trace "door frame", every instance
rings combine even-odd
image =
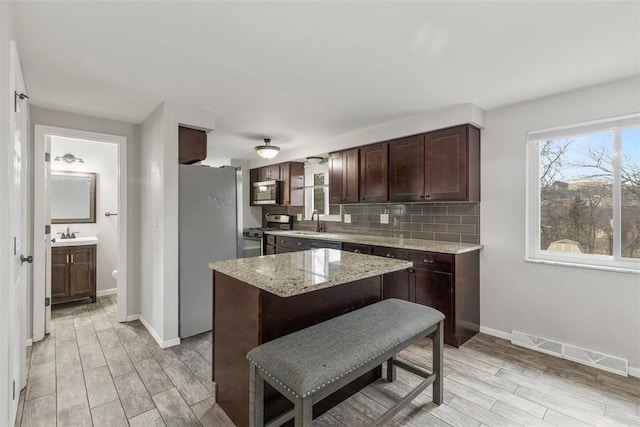
[[[127,321],[128,257],[128,238],[127,177],[127,138],[122,136],[51,126],[34,124],[34,165],[44,164],[47,142],[51,136],[55,136],[107,143],[116,144],[118,155],[118,272],[117,285],[117,321],[122,322]],[[40,238],[45,228],[45,218],[43,210],[36,207],[43,207],[49,196],[48,191],[45,187],[45,168],[34,167],[34,264],[33,309],[33,342],[44,339],[46,311],[44,304],[47,286],[50,286],[50,277],[47,273],[47,261],[50,255],[50,235]]]

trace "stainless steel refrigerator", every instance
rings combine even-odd
[[[235,167],[216,168],[200,166],[179,165],[179,335],[183,339],[212,329],[212,270],[208,268],[211,261],[237,258],[237,245],[239,232],[237,224],[237,171]]]

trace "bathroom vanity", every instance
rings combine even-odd
[[[60,303],[90,298],[92,303],[96,301],[96,250],[98,241],[97,237],[79,237],[71,239],[58,239],[52,243],[51,258],[51,292],[52,304]]]

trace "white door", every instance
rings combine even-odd
[[[27,235],[26,157],[27,141],[27,100],[15,44],[11,44],[11,85],[13,98],[10,127],[11,133],[9,174],[10,180],[8,200],[10,208],[9,227],[13,248],[9,274],[9,346],[9,396],[11,400],[9,406],[10,422],[15,416],[18,404],[20,391],[25,384],[24,374],[25,370],[26,308],[26,293],[27,271],[31,263],[28,252]]]

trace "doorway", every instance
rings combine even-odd
[[[117,321],[122,322],[127,321],[127,198],[126,137],[47,126],[35,125],[34,152],[34,251],[40,261],[34,265],[33,317],[33,341],[39,341],[50,331],[52,286],[51,264],[52,241],[68,231],[73,235],[86,238],[97,237],[96,290],[97,296],[115,293],[117,297]],[[56,185],[66,176],[79,175],[94,175],[93,195],[87,195],[87,206],[94,205],[92,219],[55,219],[68,214],[65,207],[55,203]],[[52,181],[52,170],[57,181]]]

